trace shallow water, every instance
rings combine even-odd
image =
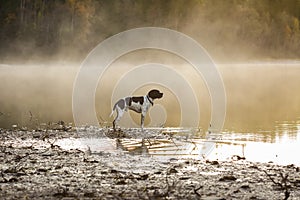
[[[147,134],[159,136],[164,135],[169,137],[159,138],[148,137],[140,138],[125,138],[111,139],[103,137],[98,137],[94,135],[90,137],[78,138],[63,138],[55,143],[65,149],[79,149],[85,151],[90,150],[92,154],[100,154],[104,152],[108,152],[113,153],[121,150],[133,155],[140,155],[149,156],[164,162],[167,162],[173,159],[189,158],[198,159],[218,160],[223,161],[243,159],[254,162],[271,162],[283,165],[294,164],[300,166],[300,125],[292,124],[283,124],[288,127],[284,131],[269,133],[247,133],[225,132],[218,134],[213,133],[207,134],[193,132],[189,129],[172,128],[168,128],[157,130],[149,129]],[[132,129],[136,132],[140,131],[137,129]]]

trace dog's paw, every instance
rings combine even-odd
[[[107,137],[112,138],[122,138],[126,137],[126,136],[125,132],[121,129],[120,128],[118,129],[108,129],[107,133],[106,134]]]

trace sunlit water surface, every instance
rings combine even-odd
[[[285,123],[278,126],[278,130],[274,132],[244,133],[224,132],[219,134],[211,133],[210,134],[196,133],[190,130],[181,128],[172,128],[162,129],[157,132],[157,130],[150,130],[149,133],[161,134],[165,136],[170,136],[163,139],[149,139],[145,138],[135,139],[130,139],[126,138],[120,139],[112,139],[94,136],[81,138],[69,138],[59,140],[55,143],[65,149],[79,149],[85,151],[90,150],[92,154],[97,154],[105,152],[113,153],[120,150],[133,155],[140,155],[152,157],[161,161],[169,161],[173,159],[185,159],[189,158],[202,160],[200,159],[227,161],[244,159],[248,161],[259,162],[270,162],[283,165],[294,164],[300,166],[300,124],[289,124]]]

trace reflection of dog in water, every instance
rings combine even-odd
[[[163,97],[163,93],[162,93],[158,90],[155,89],[150,91],[147,95],[143,96],[135,97],[126,97],[121,99],[116,102],[113,108],[112,112],[110,116],[112,116],[115,110],[116,110],[117,114],[113,122],[113,129],[116,130],[116,123],[120,120],[124,113],[126,111],[129,109],[141,114],[141,128],[143,131],[144,125],[144,119],[146,115],[149,108],[153,105],[153,101],[156,99],[162,98]]]

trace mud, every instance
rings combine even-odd
[[[139,135],[132,130],[126,130],[114,132],[103,129],[97,130],[85,127],[78,132],[72,128],[56,130],[0,130],[0,199],[300,199],[300,177],[299,166],[292,165],[284,166],[271,163],[256,163],[237,158],[228,161],[184,159],[176,158],[163,161],[142,153],[134,155],[127,151],[120,149],[113,151],[101,151],[96,153],[88,149],[64,149],[57,145],[56,141],[63,138],[76,138],[87,137],[91,135],[102,137],[108,136],[112,138],[131,138]],[[153,138],[163,137],[160,132]]]

